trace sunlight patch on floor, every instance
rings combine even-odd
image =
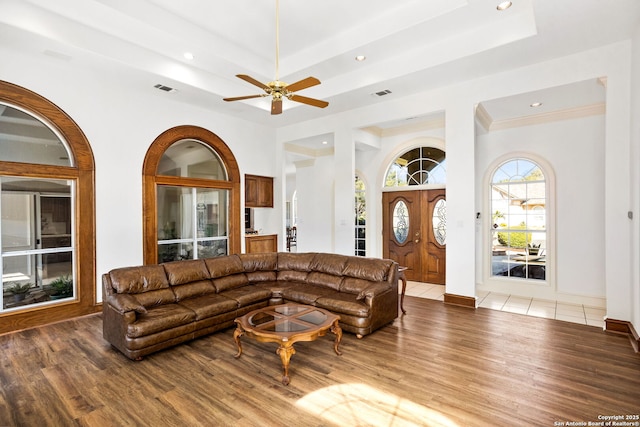
[[[296,402],[298,406],[319,417],[338,426],[378,426],[390,427],[413,426],[457,427],[459,426],[438,412],[393,394],[383,392],[367,385],[355,383],[330,386],[308,394]]]

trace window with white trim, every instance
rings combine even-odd
[[[492,276],[502,276],[512,278],[546,281],[547,259],[547,192],[544,172],[536,162],[525,158],[514,158],[503,163],[493,172],[490,185],[491,239],[492,250],[491,263]]]

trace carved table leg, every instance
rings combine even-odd
[[[342,354],[339,349],[339,345],[341,341],[342,335],[342,330],[340,326],[339,327],[339,322],[340,321],[336,320],[331,327],[330,331],[336,335],[336,337],[334,345],[334,349],[337,355],[341,355]]]
[[[277,349],[276,353],[280,355],[283,367],[283,374],[282,381],[283,385],[288,385],[290,381],[288,373],[288,370],[291,356],[296,353],[291,343],[282,345]]]
[[[406,310],[405,310],[403,305],[405,293],[407,285],[406,277],[404,273],[404,271],[408,269],[405,267],[400,267],[398,270],[399,274],[398,275],[399,280],[402,282],[402,287],[400,305],[401,310],[403,314],[406,314]]]
[[[244,331],[238,326],[235,330],[233,335],[234,339],[235,342],[238,348],[238,352],[234,357],[238,358],[240,357],[242,353],[242,349],[240,339],[244,333]]]

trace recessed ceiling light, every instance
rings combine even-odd
[[[328,141],[324,140],[326,141],[322,141],[323,146],[324,145],[327,145],[328,143]]]
[[[531,103],[530,106],[531,107],[536,108],[534,107],[539,107],[543,105],[541,102],[533,102],[535,103]]]
[[[194,57],[193,53],[189,52],[185,52],[183,55],[185,59],[189,60],[193,60],[194,58]]]
[[[355,60],[361,62],[365,60],[366,60],[366,56],[362,55],[359,55],[355,57]]]
[[[507,9],[511,7],[512,6],[512,2],[510,1],[503,1],[497,5],[497,10],[502,11]]]

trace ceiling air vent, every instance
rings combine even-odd
[[[160,84],[156,84],[154,87],[160,90],[167,92],[173,92],[177,91],[176,89]]]
[[[390,90],[386,89],[387,90],[381,90],[383,91],[376,92],[373,94],[372,95],[380,96],[384,96],[389,94],[392,93]]]

